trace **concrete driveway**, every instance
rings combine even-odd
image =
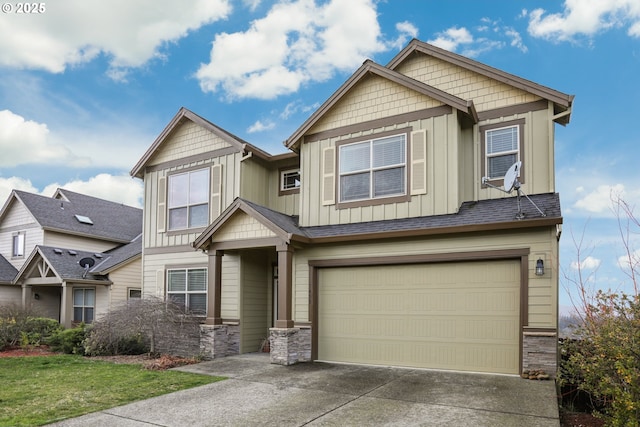
[[[560,426],[554,381],[531,381],[509,376],[319,363],[305,363],[287,367],[269,364],[267,354],[250,354],[225,358],[184,367],[178,370],[229,377],[227,380],[114,408],[53,424],[57,426],[110,426],[131,427],[154,426],[374,426],[384,425],[403,426]]]

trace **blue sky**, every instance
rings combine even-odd
[[[571,122],[567,127],[556,126],[556,189],[561,194],[564,222],[561,250],[561,283],[569,284],[562,276],[576,274],[575,240],[583,240],[582,265],[592,287],[616,288],[629,281],[617,259],[625,253],[615,215],[611,211],[611,193],[619,194],[633,207],[640,201],[638,105],[640,95],[640,4],[637,0],[493,1],[367,0],[308,0],[270,1],[250,0],[128,1],[55,0],[43,3],[45,11],[39,14],[16,14],[18,2],[9,1],[12,11],[0,13],[0,199],[5,200],[13,188],[51,195],[57,186],[133,205],[141,204],[142,184],[127,174],[182,105],[240,137],[274,154],[284,151],[283,141],[368,58],[384,65],[413,37],[439,46],[576,97]],[[561,306],[572,305],[564,288],[560,298]],[[633,233],[629,239],[633,255],[635,250]]]

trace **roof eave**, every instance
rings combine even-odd
[[[510,230],[554,226],[563,223],[562,217],[547,218],[520,220],[482,224],[475,224],[456,226],[450,226],[429,228],[367,233],[350,234],[311,238],[311,243],[321,244],[324,243],[335,243],[349,241],[359,241],[409,237],[467,233],[491,231]]]

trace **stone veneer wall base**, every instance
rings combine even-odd
[[[216,358],[225,357],[230,355],[239,354],[239,346],[240,330],[239,325],[235,324],[211,325],[204,324],[200,326],[200,355],[205,360],[211,360]]]
[[[555,379],[558,365],[558,337],[556,332],[529,332],[525,331],[523,334],[523,370],[543,370]]]
[[[287,366],[302,362],[306,362],[311,361],[311,329],[307,327],[296,327],[292,328],[270,328],[270,360],[272,364],[278,364]]]

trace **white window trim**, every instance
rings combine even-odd
[[[199,168],[191,170],[183,171],[176,173],[167,176],[166,191],[167,192],[166,199],[167,208],[166,209],[166,227],[168,231],[174,231],[194,229],[199,229],[207,226],[206,224],[192,227],[189,226],[189,220],[190,210],[192,206],[201,206],[206,204],[208,217],[206,223],[208,224],[210,220],[210,210],[211,208],[209,195],[206,202],[194,204],[178,205],[172,206],[170,198],[171,180],[175,177],[183,175],[188,175],[188,185],[190,182],[190,175],[193,173],[200,172],[206,169],[208,174],[207,185],[207,194],[210,195],[210,189],[211,172],[208,167],[204,168]],[[183,208],[187,208],[187,222],[186,227],[181,227],[171,228],[171,211],[174,209],[181,209]],[[189,192],[189,184],[185,191]],[[187,196],[188,201],[189,196]]]
[[[12,247],[11,251],[12,255],[12,258],[24,258],[25,254],[26,244],[26,234],[23,230],[12,235]],[[18,245],[16,245],[16,240],[18,240]]]
[[[173,294],[180,295],[185,295],[185,312],[189,312],[188,299],[189,294],[205,294],[205,314],[197,314],[196,316],[200,317],[204,317],[208,312],[208,285],[207,287],[208,269],[205,267],[186,267],[184,268],[173,268],[167,269],[166,274],[166,290],[167,300],[169,300],[169,296]],[[205,270],[205,291],[188,291],[188,274],[189,270]],[[185,277],[185,291],[169,291],[170,279],[170,271],[184,271]]]
[[[382,137],[359,141],[351,143],[343,144],[338,147],[339,157],[341,154],[341,150],[345,147],[352,146],[358,144],[369,144],[369,161],[370,167],[366,169],[351,171],[344,173],[340,170],[340,159],[337,163],[338,175],[338,181],[337,186],[339,203],[344,204],[355,202],[374,200],[378,200],[401,197],[407,195],[407,186],[408,174],[407,159],[408,155],[407,144],[407,136],[404,132],[400,134],[390,135]],[[391,165],[386,165],[383,167],[373,167],[373,151],[371,148],[374,142],[383,139],[392,138],[394,137],[402,137],[405,151],[404,162]],[[383,170],[400,168],[398,167],[404,167],[404,186],[403,191],[398,193],[375,197],[373,194],[373,172]],[[341,177],[347,176],[361,173],[370,172],[369,189],[369,197],[357,199],[342,200]]]
[[[280,192],[288,192],[292,191],[299,190],[301,185],[300,172],[300,168],[292,168],[288,169],[284,169],[280,171]],[[286,183],[285,177],[287,174],[291,174],[292,173],[297,173],[298,175],[298,185],[290,188],[285,188],[285,181]]]
[[[74,288],[73,291],[72,296],[73,322],[79,322],[90,323],[94,322],[96,318],[96,308],[95,306],[97,297],[97,293],[95,288]],[[94,291],[94,305],[84,305],[84,293],[88,290]],[[83,291],[83,305],[75,305],[75,293],[78,291]],[[89,322],[85,321],[85,308],[93,308],[93,319]],[[82,308],[82,319],[79,320],[75,318],[75,308]]]
[[[504,175],[492,177],[489,176],[489,162],[490,158],[498,157],[507,155],[512,154],[516,154],[516,161],[521,161],[521,140],[522,142],[520,125],[516,124],[495,128],[489,129],[484,132],[485,168],[485,172],[490,180],[494,180],[503,179]],[[517,137],[517,150],[508,150],[490,154],[488,152],[488,137],[490,133],[510,128],[515,128]],[[520,175],[520,171],[518,171],[518,178]]]

